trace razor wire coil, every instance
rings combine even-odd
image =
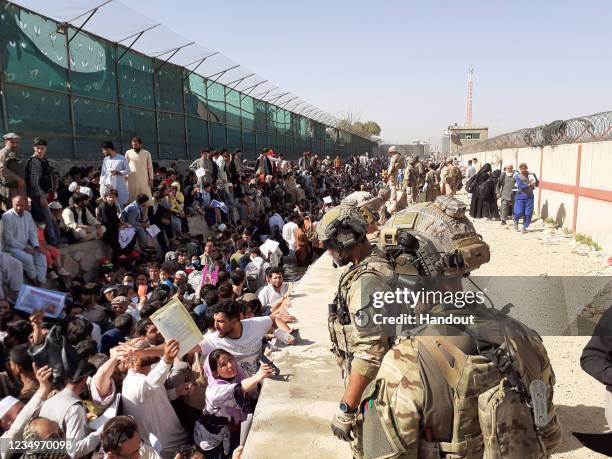
[[[457,150],[456,154],[465,154],[510,148],[533,147],[540,147],[551,145],[592,142],[612,140],[612,110],[591,115],[564,120],[557,120],[547,124],[519,130],[489,138],[485,140],[464,146]]]

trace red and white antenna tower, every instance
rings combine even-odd
[[[473,81],[474,69],[471,64],[468,73],[468,79],[467,102],[466,125],[470,126],[472,123],[472,112],[473,90]]]

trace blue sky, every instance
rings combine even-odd
[[[270,79],[273,83],[332,114],[349,111],[360,114],[362,119],[378,121],[383,130],[381,136],[389,142],[408,142],[414,139],[430,140],[437,145],[449,121],[463,123],[465,119],[467,69],[471,63],[475,67],[474,122],[489,126],[492,135],[552,121],[611,109],[612,33],[610,3],[605,1],[569,2],[488,1],[420,2],[393,0],[367,1],[357,0],[311,0],[307,2],[268,0],[235,1],[155,0],[122,0],[128,5],[202,45],[219,50],[235,61]]]

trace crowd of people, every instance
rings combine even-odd
[[[445,158],[441,160],[421,160],[417,155],[406,160],[395,147],[389,147],[390,162],[384,175],[390,189],[390,200],[395,203],[392,210],[401,210],[411,203],[422,202],[434,202],[438,196],[454,195],[465,186],[470,198],[470,216],[477,219],[482,218],[499,221],[505,226],[507,220],[512,220],[515,230],[519,231],[519,224],[522,219],[521,233],[526,233],[531,222],[534,208],[534,189],[539,186],[539,180],[535,173],[529,171],[526,163],[519,164],[518,171],[514,169],[514,165],[510,162],[501,169],[494,170],[489,162],[481,165],[477,158],[469,159],[465,165],[460,165],[456,158]]]
[[[7,134],[0,155],[0,351],[4,357],[0,364],[0,423],[4,438],[29,440],[72,439],[65,454],[75,458],[103,454],[109,457],[202,457],[225,458],[240,454],[239,426],[254,409],[261,382],[275,373],[274,367],[261,359],[275,348],[271,343],[295,344],[300,332],[292,326],[290,287],[285,277],[287,264],[306,268],[324,250],[314,236],[316,225],[326,211],[354,191],[366,191],[379,200],[371,222],[381,224],[388,216],[412,203],[436,200],[439,195],[454,195],[465,186],[472,195],[471,216],[499,219],[497,198],[501,198],[501,221],[524,216],[524,229],[529,225],[537,178],[522,164],[516,174],[509,164],[503,174],[473,160],[463,167],[453,157],[440,161],[401,156],[395,147],[389,148],[389,157],[376,157],[366,154],[342,159],[305,152],[296,162],[265,148],[254,161],[243,160],[241,152],[203,148],[200,157],[187,166],[174,163],[168,168],[156,164],[138,136],[132,139],[130,150],[121,155],[108,140],[99,147],[104,159],[99,167],[73,167],[61,178],[46,158],[47,140],[34,138],[31,157],[21,158],[19,135]],[[180,300],[203,335],[199,345],[182,350],[176,340],[164,338],[151,317],[174,298]],[[60,247],[90,240],[102,240],[109,249],[95,273],[70,273],[61,265]],[[29,314],[19,309],[19,294],[24,284],[56,290],[65,293],[65,306],[59,318],[44,316],[42,310]],[[103,424],[94,421],[119,400],[116,416]],[[206,233],[190,231],[190,225],[201,227],[205,221]],[[25,451],[28,456],[47,457],[35,451]]]
[[[481,168],[478,159],[468,160],[466,171],[466,190],[471,194],[470,215],[474,218],[486,218],[492,220],[500,221],[501,225],[505,225],[508,219],[513,221],[514,229],[519,231],[519,221],[523,221],[520,231],[526,233],[531,222],[534,208],[534,189],[540,185],[536,174],[529,171],[526,163],[519,164],[519,171],[514,170],[514,165],[509,163],[503,167],[503,171],[499,169],[493,170],[490,163],[485,163]]]
[[[29,159],[21,156],[19,135],[7,134],[0,155],[0,194],[3,198],[0,223],[0,353],[0,424],[4,438],[29,440],[71,439],[66,453],[73,458],[104,454],[108,457],[228,457],[239,454],[239,426],[253,410],[261,382],[275,371],[261,359],[273,349],[272,342],[293,345],[300,336],[290,312],[290,289],[285,277],[287,264],[307,267],[323,250],[313,238],[315,225],[325,211],[351,191],[367,190],[377,194],[383,185],[379,173],[389,161],[366,154],[342,159],[305,152],[296,162],[265,148],[255,161],[244,161],[240,151],[202,149],[201,157],[182,170],[180,164],[158,166],[137,136],[124,156],[108,141],[99,146],[104,158],[100,167],[73,167],[61,178],[46,158],[47,140],[35,138]],[[151,316],[174,298],[180,300],[203,335],[201,343],[191,349],[181,349],[177,341],[163,338]],[[92,277],[70,273],[61,266],[60,247],[97,239],[104,241],[110,250]],[[42,310],[29,314],[19,309],[19,294],[23,284],[64,292],[66,304],[60,317],[43,316]],[[94,422],[120,397],[117,416],[99,425]],[[207,222],[207,235],[190,232],[190,224]],[[31,457],[58,457],[50,452],[24,451]],[[11,457],[11,451],[2,451],[3,457]]]

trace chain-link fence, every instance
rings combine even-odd
[[[612,140],[612,110],[591,115],[564,120],[559,120],[532,128],[523,129],[493,137],[483,141],[466,146],[458,150],[456,154],[465,154],[509,148],[532,147],[540,147],[548,145],[554,145]]]
[[[140,136],[155,159],[189,159],[198,157],[202,147],[241,149],[247,158],[253,158],[264,148],[271,148],[291,159],[308,150],[322,155],[343,156],[373,150],[376,142],[335,127],[333,118],[315,112],[315,106],[303,110],[301,99],[286,92],[276,95],[275,88],[265,90],[266,79],[254,84],[249,81],[251,75],[215,52],[186,44],[174,47],[181,39],[167,30],[153,34],[157,30],[135,15],[133,21],[142,23],[132,28],[130,18],[134,13],[117,2],[105,2],[98,13],[76,1],[62,2],[68,18],[76,10],[84,10],[79,26],[46,16],[13,3],[0,0],[0,121],[2,133],[14,131],[22,136],[24,146],[30,145],[35,136],[49,140],[49,158],[56,160],[100,160],[100,142],[110,140],[121,150],[129,149],[132,136]],[[57,2],[30,1],[34,7],[53,10]]]

